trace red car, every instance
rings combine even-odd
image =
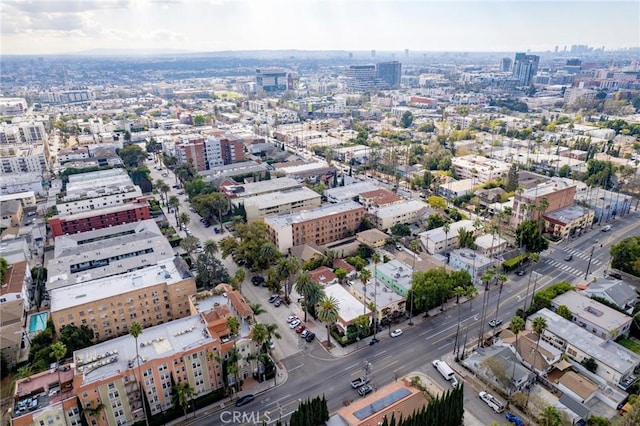
[[[299,334],[302,333],[305,329],[306,328],[304,324],[299,325],[295,330],[296,332],[297,333]]]

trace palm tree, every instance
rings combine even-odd
[[[25,365],[20,367],[16,370],[16,375],[20,378],[25,378],[31,376],[33,373],[33,368],[29,365]]]
[[[211,201],[212,206],[216,211],[218,215],[218,219],[220,227],[220,233],[223,234],[224,230],[222,224],[222,216],[223,212],[227,212],[229,208],[229,201],[224,194],[218,192],[212,194]]]
[[[225,324],[227,328],[232,336],[236,336],[238,334],[240,327],[240,322],[237,317],[233,316],[229,316],[226,320]]]
[[[240,269],[237,269],[232,280],[232,288],[235,290],[240,290],[244,281],[246,277],[246,273],[244,269],[238,268]]]
[[[537,208],[539,217],[538,218],[540,228],[542,229],[544,223],[544,219],[543,216],[547,209],[548,209],[549,205],[548,199],[546,197],[542,197]]]
[[[165,186],[165,182],[161,179],[156,179],[154,183],[155,188],[156,188],[159,193],[161,200],[161,202],[164,202],[164,195],[161,189],[164,184]]]
[[[307,318],[309,303],[308,296],[310,292],[312,287],[315,283],[308,271],[301,271],[296,275],[295,280],[295,288],[298,293],[299,294],[304,297],[304,322],[307,322]]]
[[[267,340],[267,331],[266,326],[262,323],[257,322],[253,327],[251,334],[251,339],[255,344],[258,349],[258,353],[264,344]],[[257,354],[253,355],[257,358]]]
[[[325,296],[319,301],[318,312],[318,318],[321,322],[325,323],[327,330],[327,347],[330,348],[331,347],[330,336],[330,328],[335,322],[339,316],[339,301],[333,296],[329,297]]]
[[[377,264],[381,261],[380,255],[376,252],[374,252],[371,259],[374,265],[374,272],[373,276],[374,282],[374,292],[373,309],[371,309],[373,316],[373,322],[374,338],[376,337],[378,321],[377,302],[377,284],[378,286],[377,277]],[[414,239],[412,243],[415,241]]]
[[[174,406],[179,406],[183,409],[186,420],[187,414],[187,410],[189,406],[189,402],[192,396],[195,392],[193,388],[186,382],[182,382],[174,385],[171,390],[172,392],[172,402]]]
[[[560,426],[562,423],[562,416],[560,412],[556,407],[552,406],[547,406],[541,413],[539,416],[540,426]]]
[[[481,280],[484,284],[485,288],[484,289],[482,310],[478,346],[479,347],[483,345],[484,337],[484,324],[486,317],[487,310],[490,290],[490,283],[493,279],[495,275],[495,271],[492,267],[491,269],[489,269],[482,275]]]
[[[454,288],[454,293],[456,297],[456,302],[458,306],[458,314],[457,327],[453,353],[454,355],[457,353],[460,327],[460,312],[461,308],[460,297],[466,295],[466,290],[463,286],[458,286]]]
[[[64,343],[60,341],[53,343],[50,347],[50,355],[56,360],[58,364],[65,356],[67,352],[67,349]],[[61,380],[60,371],[61,369],[59,365],[56,369],[58,377],[58,381],[60,388],[60,393],[64,389]],[[65,420],[65,424],[69,423],[68,422],[66,412],[63,416]]]
[[[203,248],[203,252],[208,256],[212,258],[214,254],[218,252],[219,248],[216,242],[212,240],[206,240],[204,243]]]
[[[362,283],[364,287],[364,295],[363,303],[364,307],[363,311],[363,315],[366,315],[367,303],[367,295],[366,291],[367,285],[371,277],[371,273],[369,269],[364,268],[360,271],[359,276],[359,278]]]
[[[276,246],[269,241],[266,242],[260,247],[259,252],[260,257],[262,261],[258,263],[265,265],[272,264],[278,259],[279,259],[281,255]]]
[[[146,426],[149,426],[148,418],[146,409],[146,405],[144,401],[144,395],[142,375],[141,371],[139,351],[138,338],[143,332],[143,328],[141,324],[136,321],[134,321],[129,328],[129,333],[135,340],[136,359],[137,363],[138,376],[138,380],[140,396],[140,401],[143,409],[145,420]]]
[[[167,201],[167,195],[170,191],[171,189],[168,184],[164,183],[158,188],[164,195],[165,205]]]
[[[495,319],[496,323],[497,323],[499,311],[501,296],[501,295],[503,288],[504,283],[508,280],[507,276],[504,274],[500,274],[496,277],[499,283],[499,294],[497,300],[496,306]],[[497,330],[497,326],[494,329],[494,338],[495,338]]]
[[[544,331],[547,327],[547,323],[545,317],[537,316],[533,321],[532,327],[537,336],[536,346],[535,349],[533,361],[531,368],[535,375],[535,366],[537,358],[540,339]],[[530,393],[530,389],[529,389],[525,406],[525,411],[528,407]]]
[[[529,287],[530,287],[533,270],[533,268],[532,268],[529,275],[527,286],[527,290],[524,297],[523,316],[527,317],[526,316],[527,306],[527,302],[529,291]],[[528,259],[534,263],[537,263],[539,260],[539,255],[536,253],[531,253],[528,255]],[[534,294],[535,292],[535,288],[536,284],[535,283],[534,285]],[[533,294],[532,296],[532,302],[533,300]],[[536,283],[537,283],[537,277],[536,279]]]
[[[183,212],[178,216],[177,221],[181,229],[182,229],[188,225],[190,223],[191,219],[189,215],[187,213]]]
[[[264,325],[266,329],[267,339],[269,341],[273,341],[273,338],[280,339],[281,339],[281,336],[277,330],[278,330],[278,328],[277,324],[268,323]]]
[[[293,287],[293,279],[298,271],[300,270],[300,262],[295,256],[289,256],[285,258],[281,258],[276,266],[278,274],[282,281],[285,281],[285,299],[288,304],[290,295]]]
[[[442,228],[445,234],[445,252],[447,251],[448,247],[448,234],[450,230],[450,223],[448,222],[442,226]]]
[[[515,370],[517,362],[518,347],[518,339],[519,333],[525,329],[525,323],[521,316],[515,316],[511,319],[509,329],[514,333],[516,341],[515,342],[515,359],[513,363],[512,380],[515,376]],[[508,408],[513,392],[509,391],[509,397],[507,403],[507,408]]]
[[[174,210],[174,216],[176,220],[177,223],[178,219],[180,205],[180,201],[178,197],[173,195],[171,196],[170,196],[167,203],[170,208]]]
[[[263,313],[267,312],[262,306],[260,303],[254,303],[249,305],[252,310],[254,316],[254,320],[255,320],[255,316],[257,316]]]

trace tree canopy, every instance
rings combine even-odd
[[[622,271],[636,276],[640,276],[640,236],[633,236],[624,239],[618,243],[612,246],[610,252],[612,260],[611,261],[611,266]]]
[[[411,291],[414,292],[414,306],[420,310],[428,310],[440,305],[447,300],[455,296],[454,288],[459,287],[466,288],[473,285],[470,274],[466,271],[456,271],[448,272],[443,268],[437,268],[424,272],[420,271],[416,271],[414,275]]]
[[[124,164],[128,168],[136,168],[144,163],[145,158],[146,160],[147,153],[141,148],[137,145],[131,144],[124,147],[117,152],[121,158]]]
[[[516,243],[523,246],[527,251],[535,253],[540,253],[548,248],[548,240],[543,235],[540,226],[536,221],[530,220],[526,220],[519,224],[516,229]]]

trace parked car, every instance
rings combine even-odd
[[[274,349],[275,347],[275,343],[271,340],[267,342],[269,349]]]
[[[616,272],[608,273],[609,277],[613,278],[617,280],[621,280],[622,278],[621,274]]]
[[[368,384],[370,380],[368,377],[359,377],[351,381],[351,385],[353,389],[358,389]]]
[[[607,232],[611,230],[612,229],[611,225],[606,225],[602,230],[602,232]]]
[[[280,298],[279,295],[275,294],[272,294],[269,298],[269,300],[268,298],[269,303],[274,303],[276,300]]]
[[[300,337],[303,338],[305,338],[312,332],[308,329],[303,330],[300,334]]]
[[[480,392],[479,393],[479,397],[491,408],[497,413],[502,413],[504,410],[504,405],[497,399],[491,394],[487,392],[482,391]]]
[[[360,396],[364,396],[372,392],[373,392],[373,390],[372,386],[367,384],[358,389],[358,393]]]
[[[315,338],[315,334],[312,332],[310,332],[306,335],[305,340],[308,342],[312,342]]]
[[[282,299],[278,298],[279,299],[276,299],[274,303],[273,303],[275,307],[277,307],[281,306],[282,302]]]
[[[496,319],[489,321],[489,325],[492,327],[496,327],[502,324],[502,320],[494,320]]]
[[[253,394],[249,394],[241,397],[236,401],[236,407],[240,407],[249,403],[253,401],[255,398]]]
[[[510,422],[515,424],[517,426],[524,426],[524,422],[517,416],[511,413],[507,413],[506,415],[506,419]]]
[[[306,329],[306,326],[303,324],[301,324],[295,329],[296,333],[300,334],[301,333]]]
[[[289,324],[289,327],[292,329],[294,329],[300,325],[301,323],[299,319],[297,319],[293,321]]]
[[[390,334],[392,338],[398,337],[398,336],[402,335],[402,331],[401,329],[397,329],[393,331]]]
[[[290,323],[294,321],[300,319],[297,316],[293,315],[292,315],[287,318],[287,323]]]
[[[265,282],[265,279],[261,276],[255,276],[251,278],[251,282],[256,286],[260,286],[261,284]]]
[[[526,271],[522,269],[516,272],[516,275],[521,276],[522,276],[526,275]]]

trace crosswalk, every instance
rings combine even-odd
[[[565,272],[575,275],[580,275],[584,273],[584,270],[573,267],[570,261],[565,261],[561,260],[559,255],[560,253],[556,252],[556,258],[546,258],[543,263],[554,267]],[[579,258],[588,261],[591,253],[587,253],[573,249],[569,249],[563,251],[567,254],[572,254],[574,258]],[[593,259],[591,263],[592,268],[595,269],[603,263],[597,259]]]

